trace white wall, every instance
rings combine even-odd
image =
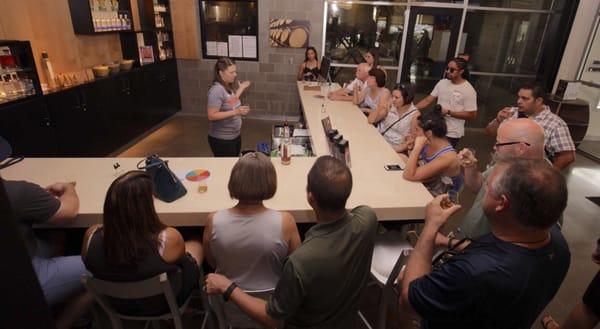
[[[590,34],[597,16],[600,9],[600,0],[580,0],[579,5],[571,31],[556,78],[553,90],[554,91],[560,79],[573,80],[577,78],[577,73],[581,62],[584,56]],[[590,109],[590,124],[585,139],[589,139],[600,140],[600,111],[597,110],[594,103]]]

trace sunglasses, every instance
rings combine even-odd
[[[522,143],[528,146],[528,147],[532,145],[531,144],[526,142],[519,141],[515,141],[515,142],[495,143],[494,146],[496,148],[500,148],[498,147],[504,146],[513,145]]]

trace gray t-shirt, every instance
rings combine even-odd
[[[233,93],[229,93],[221,83],[215,81],[208,92],[207,110],[210,108],[216,108],[223,112],[232,111],[239,107],[241,103],[238,97]],[[209,126],[208,135],[215,138],[230,140],[237,138],[240,135],[242,120],[240,116],[235,116],[223,120],[213,121],[209,121]]]
[[[15,181],[3,180],[3,184],[16,221],[20,228],[28,250],[31,256],[35,255],[36,242],[32,226],[35,224],[40,224],[47,221],[59,210],[61,203],[58,199],[36,184],[24,181]]]

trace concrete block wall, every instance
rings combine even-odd
[[[297,117],[299,113],[299,100],[296,85],[296,76],[299,64],[304,60],[304,49],[288,48],[271,48],[268,43],[269,23],[270,18],[285,18],[310,21],[310,34],[309,45],[313,46],[320,52],[322,42],[323,24],[323,0],[261,0],[258,2],[259,34],[258,39],[259,61],[237,61],[238,79],[243,80],[250,80],[252,84],[242,97],[242,102],[249,105],[252,109],[250,117],[282,120],[286,118]],[[177,59],[183,112],[199,113],[206,116],[206,104],[207,92],[213,80],[213,73],[215,60],[199,59]]]

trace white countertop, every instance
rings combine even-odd
[[[385,171],[383,165],[397,163],[401,160],[373,126],[368,124],[366,118],[358,108],[349,102],[333,101],[313,97],[321,92],[303,90],[303,84],[299,81],[299,92],[307,125],[311,132],[314,153],[318,155],[328,154],[328,148],[321,122],[321,105],[324,104],[333,125],[350,142],[351,158],[351,169],[353,176],[353,190],[347,204],[348,209],[365,203],[375,209],[380,221],[423,219],[424,207],[432,197],[422,184],[404,181],[401,171]],[[140,158],[27,158],[21,162],[0,172],[3,178],[11,180],[27,180],[45,186],[57,181],[75,181],[77,192],[80,198],[80,216],[71,227],[87,227],[94,223],[101,223],[104,198],[109,185],[118,176],[112,166],[117,161],[123,171],[135,169]],[[178,175],[200,168],[209,170],[212,176],[204,183],[209,187],[206,193],[198,192],[198,182],[182,181],[188,191],[185,196],[171,203],[155,200],[156,209],[164,223],[171,226],[203,226],[208,213],[233,206],[236,202],[230,198],[227,187],[230,171],[238,158],[163,158],[169,161],[170,168]],[[314,222],[314,215],[306,199],[306,177],[316,157],[294,157],[290,166],[282,166],[278,158],[273,158],[278,177],[278,187],[276,195],[264,203],[270,208],[290,211],[295,217],[297,222]]]

